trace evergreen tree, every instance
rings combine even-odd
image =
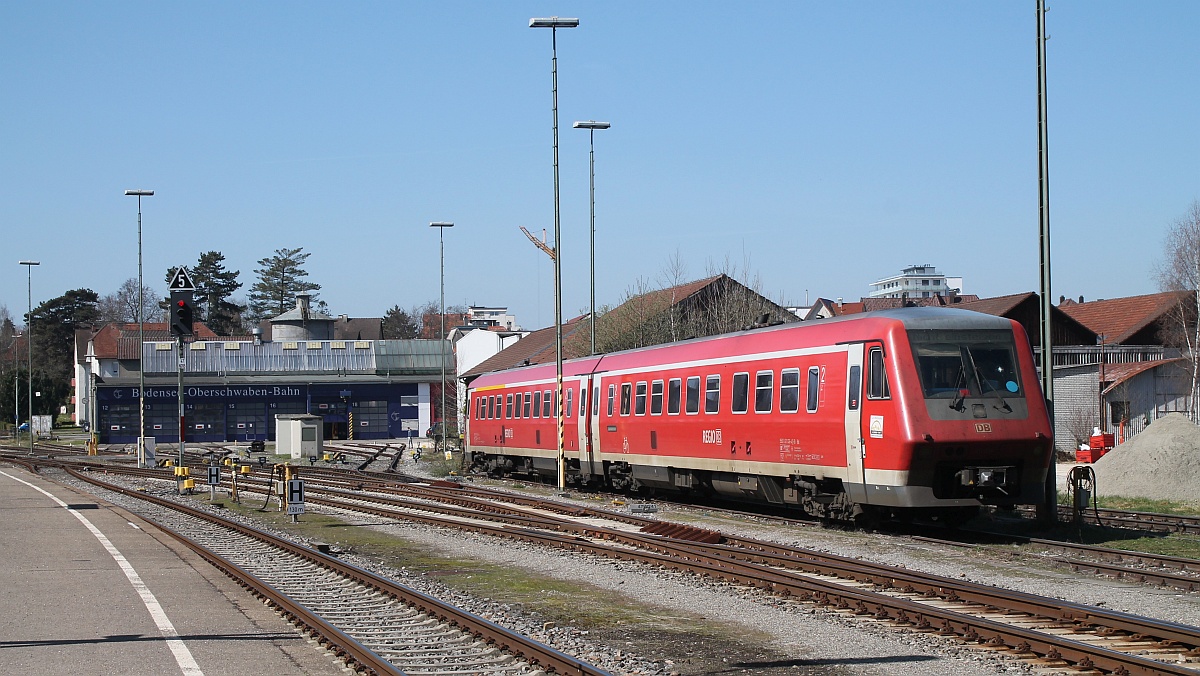
[[[58,406],[66,402],[75,363],[74,344],[74,330],[97,322],[100,318],[98,294],[90,289],[76,289],[42,303],[33,309],[31,330],[33,337],[34,383],[44,382],[43,398],[34,401],[35,409],[57,410]]]
[[[411,312],[403,310],[399,305],[395,305],[384,314],[382,325],[382,336],[384,340],[405,339],[416,339],[420,334],[420,327],[415,309]]]
[[[309,273],[302,268],[310,253],[303,253],[303,248],[289,249],[275,249],[275,255],[258,260],[259,269],[254,270],[259,279],[252,287],[249,294],[249,317],[254,321],[277,316],[295,307],[296,297],[299,293],[320,290],[320,285],[305,280]],[[319,308],[324,307],[317,299],[317,294],[312,294],[314,305]]]

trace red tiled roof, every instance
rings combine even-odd
[[[1121,344],[1155,322],[1161,320],[1184,299],[1189,297],[1189,292],[1172,291],[1162,293],[1070,304],[1060,304],[1059,308],[1066,314],[1102,337],[1105,344]]]
[[[1036,293],[1030,292],[1022,293],[996,297],[972,300],[964,300],[960,308],[997,316],[1005,316],[1031,297],[1036,297]]]
[[[853,314],[914,306],[923,307],[956,306],[970,302],[979,301],[979,296],[967,294],[954,297],[961,300],[955,302],[948,296],[915,297],[903,298],[878,298],[864,297],[855,303],[843,303],[835,313],[839,315]]]

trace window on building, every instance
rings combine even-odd
[[[663,407],[663,386],[664,384],[662,380],[656,380],[652,382],[651,388],[650,415],[661,415]]]
[[[669,415],[677,415],[680,411],[682,380],[678,378],[673,378],[668,381],[667,411]]]
[[[686,400],[686,412],[689,414],[697,414],[699,410],[700,392],[701,383],[699,376],[694,376],[687,379]]]
[[[733,413],[746,413],[748,409],[748,403],[749,373],[734,373],[732,384],[731,399]]]
[[[799,405],[799,369],[785,369],[781,372],[780,393],[780,411],[784,413],[794,413],[798,411]]]
[[[755,402],[755,413],[770,413],[773,408],[773,371],[759,371],[756,375]]]
[[[716,413],[719,411],[720,389],[720,375],[709,375],[706,380],[705,403],[705,413]]]

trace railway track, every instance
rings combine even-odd
[[[342,473],[324,468],[308,475],[307,501],[326,507],[477,532],[678,570],[758,588],[766,592],[917,631],[951,635],[1045,665],[1059,665],[1119,674],[1200,673],[1200,629],[901,569],[687,527],[679,527],[636,515],[575,506],[543,499],[446,483],[404,485],[363,473]],[[266,492],[265,476],[242,484],[242,490]]]
[[[605,671],[437,599],[327,555],[251,527],[188,506],[117,486],[92,476],[97,473],[59,465],[75,479],[163,508],[148,517],[243,586],[273,605],[296,625],[319,640],[356,671],[375,674],[494,674],[498,676],[551,673],[603,676]],[[108,470],[125,475],[164,478],[162,470],[123,468]],[[20,459],[12,460],[33,468],[42,463]]]
[[[406,519],[654,565],[752,586],[770,593],[916,630],[950,635],[1043,664],[1070,666],[1121,674],[1200,674],[1192,662],[1200,645],[1200,629],[1007,590],[741,538],[724,537],[721,545],[695,541],[712,532],[687,532],[684,540],[588,523],[597,517],[587,509],[568,517],[541,509],[508,509],[495,506],[472,510],[462,505],[478,498],[459,496],[448,501],[456,505],[432,505],[430,496],[400,498],[341,488],[311,492],[307,499],[328,508],[348,510],[390,519]],[[621,515],[620,522],[628,527],[628,515]],[[451,494],[463,491],[446,487]]]

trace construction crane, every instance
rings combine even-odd
[[[550,247],[542,240],[538,239],[523,226],[519,226],[521,231],[526,235],[531,242],[549,256],[552,261],[556,259],[556,253],[555,248]],[[543,240],[545,236],[543,231]]]

